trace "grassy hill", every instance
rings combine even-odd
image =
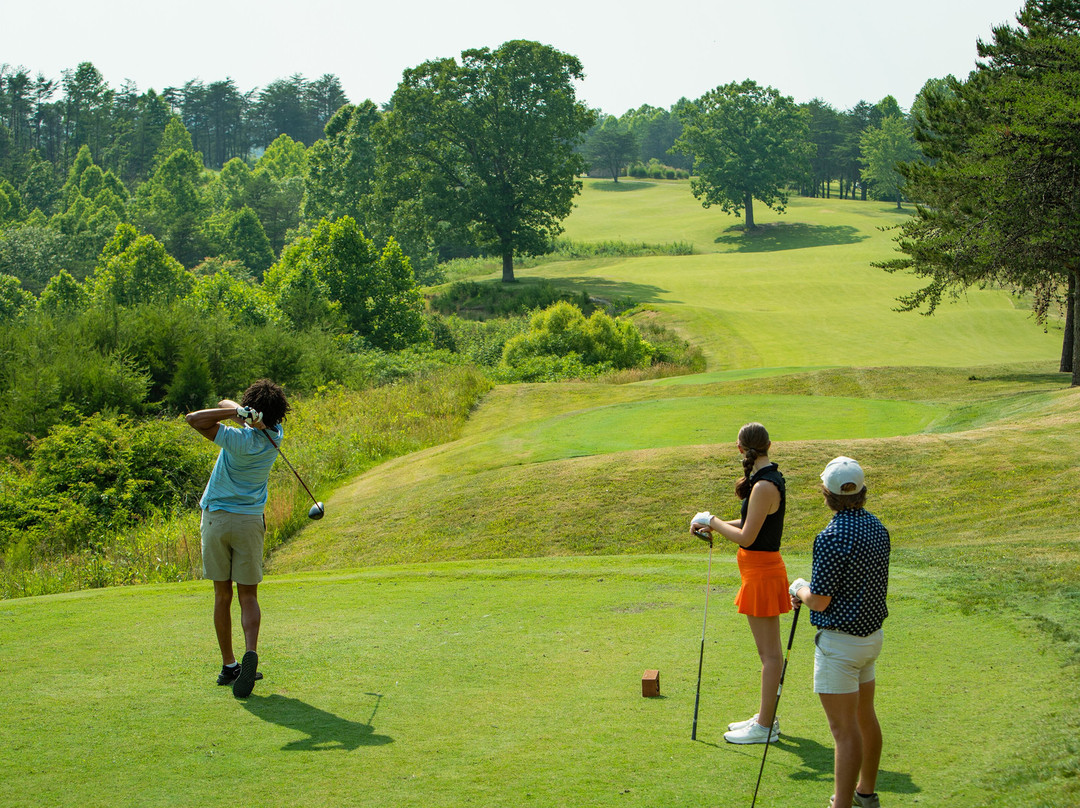
[[[748,805],[761,752],[722,743],[722,725],[751,713],[757,668],[748,631],[729,605],[739,582],[729,547],[714,550],[699,743],[689,741],[706,572],[706,548],[686,534],[687,518],[698,509],[733,516],[737,428],[751,418],[768,424],[791,492],[784,554],[791,574],[808,574],[810,541],[829,516],[815,491],[821,466],[838,453],[852,454],[867,467],[872,510],[891,528],[894,545],[887,647],[877,670],[887,746],[880,787],[885,805],[1064,806],[1080,805],[1080,633],[1075,628],[1080,592],[1075,470],[1080,464],[1080,395],[1056,369],[1061,331],[1036,326],[1023,306],[1001,290],[977,290],[930,318],[894,312],[895,298],[916,284],[868,266],[890,252],[895,209],[885,204],[795,199],[784,218],[758,211],[766,231],[747,238],[722,213],[702,210],[683,183],[587,183],[566,231],[570,239],[694,243],[695,255],[546,263],[521,272],[523,284],[544,279],[598,296],[632,297],[707,351],[708,373],[628,385],[574,384],[498,386],[476,408],[459,439],[383,463],[326,496],[328,515],[274,555],[263,591],[265,680],[244,704],[213,685],[215,654],[207,584],[142,587],[0,602],[1,743],[9,752],[5,805],[203,804],[459,806]],[[831,737],[809,685],[812,662],[811,627],[801,625],[780,712],[785,735],[769,756],[759,805],[825,805],[831,784]],[[638,682],[645,668],[660,668],[662,700],[641,699]]]

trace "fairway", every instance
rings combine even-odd
[[[492,438],[498,442],[497,452],[504,460],[512,455],[519,462],[538,462],[623,451],[686,445],[732,443],[737,426],[754,420],[768,421],[774,440],[795,440],[888,437],[921,431],[946,412],[944,407],[924,403],[848,398],[740,395],[685,397],[604,406],[539,420],[505,431]],[[841,414],[841,418],[821,418],[825,409]]]
[[[246,702],[214,684],[216,650],[208,624],[209,583],[90,592],[0,603],[0,671],[5,683],[0,740],[6,750],[4,806],[229,805],[244,793],[258,805],[441,806],[684,806],[749,804],[762,748],[729,746],[719,738],[727,723],[752,713],[757,661],[747,626],[730,605],[738,580],[730,551],[716,551],[697,743],[690,736],[702,617],[706,557],[702,548],[695,555],[435,564],[338,575],[273,577],[263,585],[265,678]],[[1061,663],[1041,648],[1035,636],[987,613],[971,619],[941,597],[938,578],[897,565],[892,577],[888,647],[877,669],[889,752],[879,786],[892,806],[935,804],[940,793],[975,807],[1015,773],[1013,757],[1034,749],[1038,739],[1013,740],[1011,725],[980,705],[999,705],[1036,723],[1046,719],[1055,684],[1027,672]],[[759,805],[818,805],[831,784],[832,742],[811,689],[813,631],[804,618],[798,628],[780,713],[785,735],[770,751]],[[639,680],[647,667],[661,670],[661,699],[642,699]],[[974,691],[958,686],[974,670],[993,671]],[[804,573],[809,559],[792,553],[789,568]],[[911,720],[961,714],[962,720]]]

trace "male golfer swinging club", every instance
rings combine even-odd
[[[261,580],[265,525],[263,513],[267,497],[268,477],[283,437],[282,422],[289,408],[283,389],[270,380],[262,379],[253,383],[244,393],[240,404],[230,400],[220,400],[218,407],[189,413],[186,417],[187,423],[221,448],[200,503],[204,577],[215,581],[214,625],[222,657],[222,669],[217,679],[217,685],[232,685],[234,697],[246,698],[263,674],[257,672],[257,644],[261,621],[261,612],[257,597],[257,587]],[[231,608],[235,580],[246,650],[238,665],[233,650]],[[275,437],[271,443],[262,430]],[[237,426],[221,423],[232,420]]]

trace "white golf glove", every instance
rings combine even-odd
[[[802,578],[798,578],[790,584],[789,593],[793,598],[798,598],[797,592],[802,588],[810,586],[810,582]]]
[[[710,512],[707,511],[696,514],[691,521],[693,525],[707,526],[710,524],[712,516]]]
[[[243,406],[238,406],[236,409],[236,416],[242,420],[249,424],[257,423],[262,421],[262,414],[252,408]]]

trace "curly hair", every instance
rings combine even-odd
[[[761,424],[754,421],[743,426],[738,433],[738,443],[744,450],[744,456],[742,461],[744,476],[736,483],[735,492],[740,500],[745,499],[750,495],[751,487],[749,481],[753,472],[753,467],[759,456],[766,456],[771,442],[766,428]]]
[[[282,387],[268,379],[259,379],[250,385],[242,396],[241,405],[255,409],[263,414],[263,423],[268,427],[273,427],[285,419],[290,407]]]
[[[865,484],[861,490],[850,494],[834,494],[823,485],[821,487],[826,503],[831,510],[838,513],[845,510],[857,510],[865,507],[867,492],[867,488]],[[854,483],[847,483],[850,487],[854,488]]]

